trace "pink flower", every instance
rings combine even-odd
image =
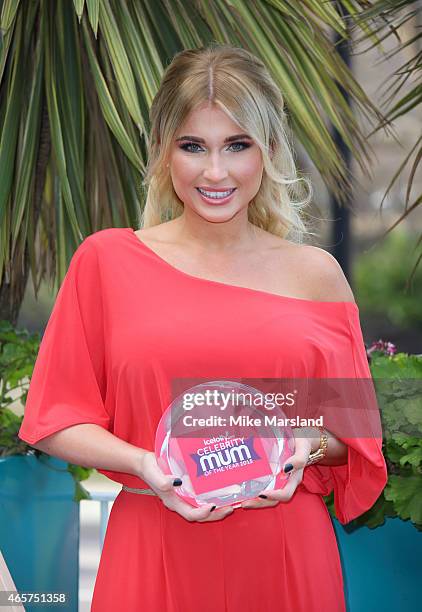
[[[389,356],[393,355],[397,352],[397,348],[393,343],[386,341],[380,340],[373,342],[371,346],[366,349],[367,355],[369,358],[373,352],[380,352],[384,354]]]

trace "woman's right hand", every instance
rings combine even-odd
[[[145,481],[161,500],[167,508],[177,513],[190,522],[209,522],[223,519],[234,511],[233,507],[229,506],[221,508],[216,508],[211,504],[196,508],[185,502],[176,492],[174,482],[182,482],[175,476],[169,475],[165,475],[159,467],[154,453],[149,451],[144,451],[141,457],[140,462],[138,477]]]

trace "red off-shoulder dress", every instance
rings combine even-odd
[[[112,228],[96,232],[85,239],[74,254],[44,334],[33,374],[19,437],[30,444],[67,427],[83,423],[95,423],[129,443],[153,451],[157,423],[171,400],[171,379],[181,377],[212,379],[311,377],[346,378],[371,378],[360,327],[358,306],[353,302],[324,302],[288,297],[196,277],[177,269],[140,241],[132,228]],[[342,572],[334,529],[322,496],[334,490],[336,515],[344,525],[371,507],[382,492],[388,478],[379,435],[342,439],[348,446],[348,463],[340,466],[306,466],[303,479],[289,502],[262,509],[237,509],[225,519],[209,523],[189,522],[164,506],[158,497],[120,491],[112,508],[95,586],[91,610],[95,612],[258,612],[345,611]],[[99,470],[114,481],[136,488],[149,488],[148,484],[132,474]]]

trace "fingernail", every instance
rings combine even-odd
[[[286,464],[284,468],[284,472],[286,473],[290,472],[293,468],[294,467],[291,463],[287,463],[289,464]]]
[[[267,499],[267,496],[263,494],[260,494],[259,497],[265,499]]]
[[[213,507],[212,505],[212,509],[211,507],[210,512],[213,512],[216,508],[215,504]]]
[[[173,482],[173,486],[181,486],[182,484],[182,480],[180,478],[176,478]]]

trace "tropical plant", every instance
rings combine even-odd
[[[387,464],[388,476],[387,485],[373,506],[366,512],[346,525],[348,530],[353,530],[358,527],[363,526],[374,528],[384,524],[386,518],[399,517],[403,520],[410,520],[418,530],[422,532],[422,412],[421,408],[422,386],[422,356],[410,355],[396,351],[395,347],[391,343],[379,341],[367,350],[378,403],[380,410],[383,434],[383,453]],[[330,513],[335,517],[333,492],[325,500]]]
[[[164,68],[179,49],[204,46],[213,41],[226,42],[249,49],[264,60],[284,94],[292,131],[339,202],[347,200],[351,191],[349,174],[329,127],[333,125],[365,174],[370,161],[370,147],[354,112],[360,111],[371,124],[384,122],[384,117],[360,87],[331,40],[332,31],[342,40],[349,40],[349,28],[354,22],[363,34],[371,29],[357,18],[369,2],[344,0],[337,2],[270,0],[245,2],[241,0],[86,0],[59,2],[55,0],[0,0],[2,35],[0,39],[0,317],[16,323],[30,270],[36,292],[44,277],[60,285],[72,254],[84,236],[104,227],[133,225],[143,201],[142,179],[145,164],[148,111]]]
[[[388,38],[393,38],[397,44],[391,50],[384,54],[383,60],[389,63],[394,56],[406,57],[404,62],[397,71],[390,75],[385,84],[385,92],[387,96],[384,103],[386,107],[384,118],[369,136],[386,127],[392,125],[396,119],[405,115],[422,103],[421,63],[422,59],[422,31],[421,27],[422,5],[420,1],[410,0],[378,0],[374,2],[359,2],[363,9],[355,18],[352,33],[359,29],[363,35],[355,41],[358,43],[369,40],[380,47]],[[384,234],[384,236],[393,230],[397,225],[422,203],[422,193],[416,193],[412,202],[410,203],[412,187],[417,170],[422,158],[422,134],[416,130],[414,144],[404,157],[393,176],[380,203],[381,208],[386,197],[403,172],[410,160],[411,166],[407,187],[403,213]],[[422,257],[422,231],[415,249],[419,247],[416,253],[417,257],[409,278],[411,280]],[[368,27],[368,32],[364,32],[364,24]],[[402,37],[407,28],[408,35]],[[401,97],[394,101],[401,92]]]

